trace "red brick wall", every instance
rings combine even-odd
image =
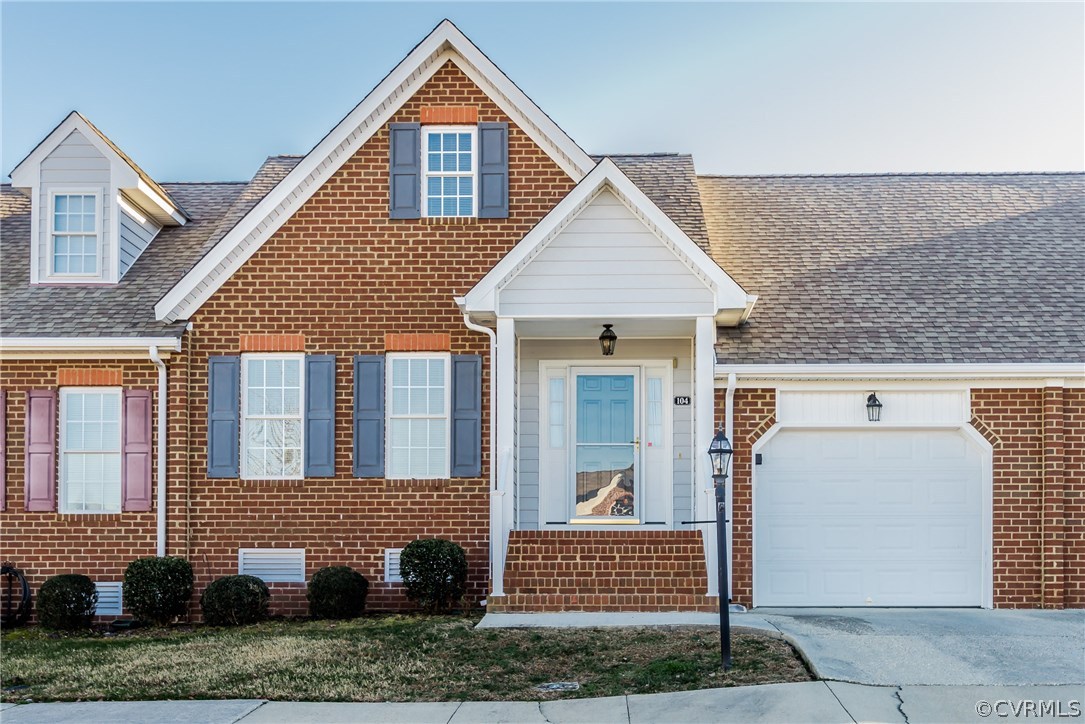
[[[1085,388],[1069,388],[1064,391],[1064,509],[1065,531],[1065,603],[1067,607],[1085,608]]]
[[[0,514],[0,559],[22,569],[35,593],[47,577],[64,573],[82,573],[99,582],[121,581],[127,564],[136,558],[156,554],[156,517],[154,512],[125,512],[114,514],[38,512],[24,510],[26,390],[57,389],[59,380],[84,386],[108,382],[130,388],[157,390],[157,370],[149,361],[123,360],[54,361],[48,360],[5,360],[0,367],[0,388],[7,392],[6,431],[6,510]],[[154,485],[157,494],[157,473],[152,465]],[[152,391],[157,416],[157,393]],[[58,472],[57,495],[61,485]]]
[[[752,445],[775,423],[776,389],[761,389],[736,389],[734,396],[734,428],[732,444],[734,452],[732,459],[732,566],[732,602],[752,607],[753,574],[752,567],[753,543],[752,496]],[[724,421],[726,412],[726,390],[716,390],[716,421]]]
[[[235,573],[238,547],[306,547],[308,575],[320,566],[344,564],[356,567],[371,580],[370,605],[376,609],[406,606],[400,587],[382,583],[384,548],[401,547],[416,537],[445,536],[466,547],[469,562],[471,603],[484,597],[488,571],[488,419],[483,419],[483,476],[478,479],[407,483],[351,477],[352,355],[384,352],[388,335],[421,334],[442,336],[453,353],[488,354],[488,338],[466,329],[452,297],[466,293],[572,186],[571,180],[527,136],[510,122],[510,219],[388,220],[388,132],[383,127],[193,316],[194,331],[185,338],[192,357],[190,463],[187,473],[192,487],[191,554],[201,588],[214,577]],[[208,355],[239,353],[242,335],[305,335],[305,352],[337,355],[336,477],[329,479],[265,483],[206,479],[206,370]],[[511,121],[453,65],[445,65],[391,120],[397,122],[419,121],[422,106],[470,106],[478,108],[478,121]],[[279,612],[304,613],[304,600],[275,595]],[[488,361],[484,363],[483,400],[489,395]]]
[[[617,611],[716,610],[716,598],[706,596],[707,585],[702,538],[699,531],[591,530],[511,531],[506,565],[505,597],[491,601],[488,610],[513,611]]]

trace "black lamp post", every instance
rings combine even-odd
[[[727,672],[731,666],[731,651],[729,609],[729,598],[727,592],[727,546],[725,522],[726,509],[725,494],[728,466],[733,453],[732,447],[721,426],[713,438],[708,451],[712,466],[712,473],[716,503],[716,524],[721,651],[722,668]]]
[[[616,333],[612,330],[613,324],[603,324],[604,330],[599,336],[599,340],[603,356],[613,356],[616,347],[617,337]]]
[[[881,412],[883,405],[876,396],[876,393],[871,393],[867,399],[866,407],[868,412],[868,420],[871,422],[876,422],[880,421]]]

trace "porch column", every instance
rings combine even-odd
[[[509,534],[515,522],[515,500],[513,466],[515,411],[515,368],[516,354],[515,323],[513,319],[498,317],[497,322],[497,339],[493,382],[496,392],[496,420],[491,420],[491,425],[496,425],[496,449],[491,452],[491,464],[495,466],[496,488],[491,494],[491,514],[490,537],[493,589],[491,596],[504,596],[503,583],[505,563]]]
[[[695,427],[694,433],[693,470],[696,494],[694,503],[695,519],[700,521],[715,520],[715,500],[710,467],[707,453],[714,434],[714,383],[716,327],[714,317],[704,316],[696,319],[694,375]],[[717,566],[715,523],[698,525],[702,531],[708,583],[707,595],[719,595],[719,586]],[[721,597],[720,605],[726,605],[725,597]]]

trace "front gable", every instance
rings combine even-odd
[[[291,219],[325,184],[373,138],[384,131],[414,96],[444,68],[452,66],[478,89],[574,183],[590,170],[594,162],[480,51],[451,22],[445,20],[420,44],[292,170],[283,180],[207,253],[155,306],[156,317],[169,321],[191,317],[265,242]],[[386,185],[388,168],[376,167],[370,170],[384,175]],[[387,185],[384,204],[387,208]]]

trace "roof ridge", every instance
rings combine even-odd
[[[1021,171],[999,172],[973,172],[961,171],[959,172],[866,172],[844,173],[806,173],[784,174],[697,174],[697,178],[753,178],[776,179],[801,178],[861,178],[884,177],[888,178],[897,177],[1006,177],[1029,176],[1085,176],[1085,171]]]
[[[692,157],[692,153],[665,151],[663,152],[629,153],[610,153],[590,154],[593,156],[615,158],[623,157],[627,158],[648,157]]]

